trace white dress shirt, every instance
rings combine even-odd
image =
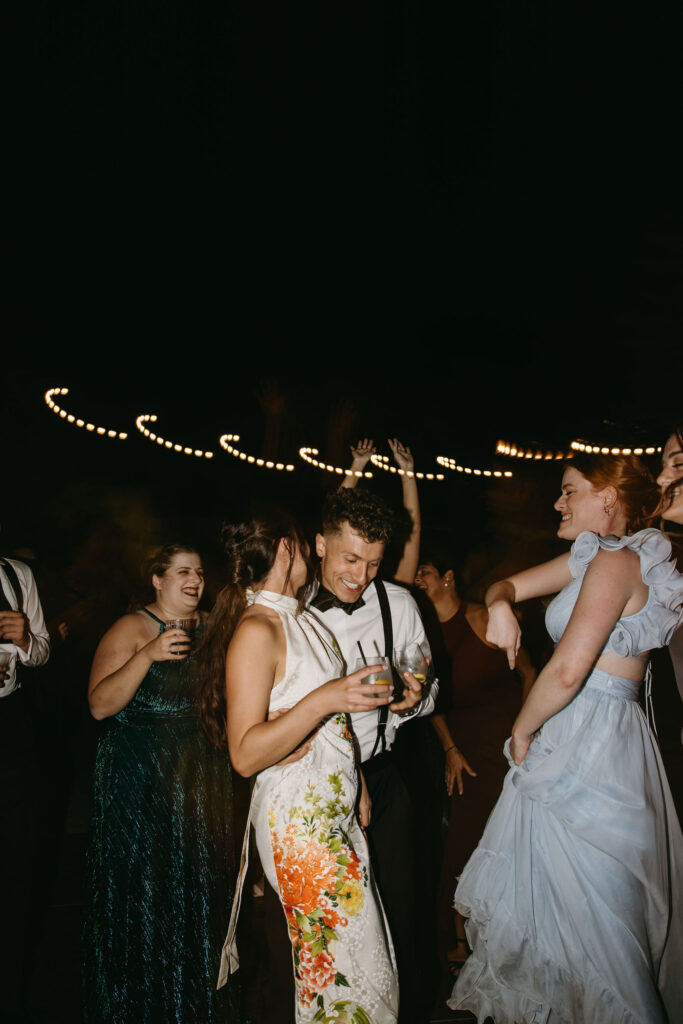
[[[29,646],[27,652],[12,643],[0,642],[0,652],[9,652],[11,656],[4,685],[0,685],[0,699],[10,695],[18,686],[16,678],[16,667],[17,657],[24,666],[36,667],[45,663],[49,656],[49,637],[34,577],[29,567],[22,562],[7,558],[5,560],[13,567],[18,578],[23,598],[23,610],[29,621]],[[0,563],[0,585],[12,609],[18,611],[15,593]]]
[[[358,645],[359,640],[369,665],[375,656],[385,657],[385,643],[382,617],[376,589],[373,581],[363,593],[364,605],[349,615],[341,608],[330,608],[323,612],[315,608],[310,609],[334,635],[347,665],[347,672],[352,672],[357,658],[361,657]],[[394,649],[405,647],[418,642],[429,656],[429,647],[416,602],[406,589],[393,583],[384,581],[391,612]],[[380,709],[351,714],[353,729],[359,743],[361,760],[367,760],[372,754],[376,739]],[[414,715],[432,714],[439,684],[435,679],[429,691],[412,714],[402,716],[389,711],[385,734],[386,750],[391,749],[397,730],[403,722]],[[393,652],[389,652],[390,660]]]

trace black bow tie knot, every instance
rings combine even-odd
[[[321,612],[324,612],[331,608],[341,608],[348,616],[365,604],[364,600],[361,595],[355,602],[345,602],[341,600],[334,594],[325,588],[321,586],[316,595],[310,603],[310,606]]]

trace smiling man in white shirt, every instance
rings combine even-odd
[[[393,659],[393,650],[419,644],[428,657],[429,648],[416,602],[405,588],[379,578],[380,565],[397,519],[393,511],[378,497],[362,490],[341,489],[328,497],[323,511],[322,530],[316,537],[316,551],[320,558],[320,586],[310,605],[334,635],[350,671],[358,657],[364,656],[370,666],[377,655]],[[436,681],[425,695],[415,677],[400,680],[396,674],[395,679],[404,689],[398,700],[386,709],[353,714],[351,718],[372,803],[368,834],[373,868],[397,953],[401,999],[400,1023],[418,1024],[423,1018],[416,967],[415,945],[418,920],[413,902],[415,833],[411,800],[391,752],[398,727],[409,717],[432,713],[437,690]]]
[[[350,671],[357,659],[364,657],[370,666],[375,656],[393,658],[393,650],[415,644],[429,650],[417,605],[407,589],[378,578],[379,568],[395,522],[394,512],[376,497],[360,490],[351,491],[343,489],[330,496],[323,511],[323,531],[316,537],[316,551],[320,558],[320,587],[309,605],[321,615],[337,641]],[[403,679],[404,693],[400,702],[390,705],[385,727],[381,727],[381,712],[363,712],[352,716],[354,731],[359,745],[362,762],[391,749],[397,730],[405,719],[415,714],[428,714],[433,711],[436,685],[424,696],[418,682]],[[391,629],[391,638],[385,633],[387,624]],[[386,620],[386,609],[390,612],[390,624]]]

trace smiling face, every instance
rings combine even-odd
[[[674,432],[667,441],[662,456],[662,470],[657,479],[657,484],[663,492],[673,484],[683,478],[683,446],[679,437]],[[683,525],[683,487],[680,483],[674,489],[672,502],[664,511],[663,518]]]
[[[413,584],[419,589],[423,590],[432,602],[439,596],[444,589],[444,584],[448,573],[441,576],[435,566],[430,563],[419,564]]]
[[[586,477],[573,467],[568,467],[563,474],[561,495],[553,507],[562,514],[557,536],[569,540],[574,540],[583,531],[591,531],[600,534],[604,528],[606,520],[605,509],[611,499],[606,495],[606,491],[597,491]]]
[[[183,613],[193,612],[197,607],[204,590],[204,575],[200,557],[195,552],[181,552],[174,554],[165,572],[161,575],[152,575],[152,582],[157,594],[157,601],[166,608]]]
[[[344,522],[338,532],[331,532],[324,535],[318,534],[316,538],[316,551],[321,560],[321,577],[323,585],[341,601],[347,603],[354,603],[377,574],[384,554],[384,541],[368,542],[359,534],[352,530],[348,522]]]

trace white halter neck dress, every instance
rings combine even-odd
[[[355,813],[358,780],[352,736],[346,714],[330,715],[319,729],[305,758],[285,766],[271,766],[257,775],[249,815],[263,869],[272,887],[279,892],[292,942],[297,1024],[324,1024],[335,1021],[351,1024],[395,1024],[398,1017],[398,989],[393,948],[371,873],[367,841]],[[263,590],[249,593],[250,602],[276,609],[285,633],[287,648],[285,677],[272,689],[269,711],[290,708],[318,686],[343,674],[343,662],[335,640],[326,628],[306,609],[297,615],[297,600]],[[219,987],[238,966],[235,932],[248,852],[248,824],[237,891],[221,964]]]

